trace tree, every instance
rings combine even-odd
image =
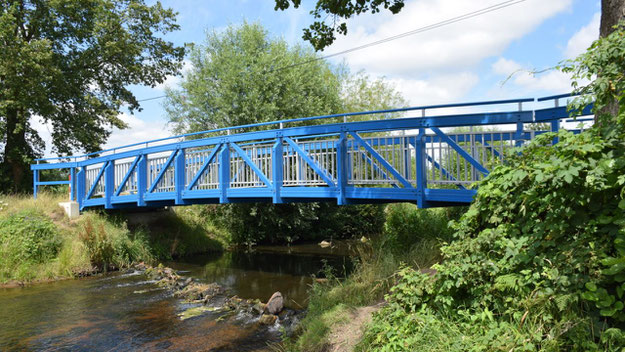
[[[600,25],[600,37],[606,37],[614,31],[614,27],[620,22],[625,20],[625,0],[602,0],[602,4],[601,7],[602,9]]]
[[[166,76],[178,73],[184,53],[184,47],[177,47],[155,35],[178,30],[173,10],[163,8],[160,2],[148,7],[143,0],[110,1],[106,0],[64,1],[60,0],[0,0],[0,83],[0,131],[4,148],[0,173],[2,189],[25,190],[30,184],[31,177],[27,177],[28,162],[42,154],[44,143],[32,126],[34,119],[51,124],[53,151],[60,155],[70,155],[75,151],[96,152],[106,140],[112,127],[125,128],[124,122],[119,119],[118,114],[122,106],[128,107],[131,112],[140,108],[139,102],[127,87],[133,84],[155,85],[164,81]]]
[[[353,75],[345,75],[342,85],[341,96],[344,112],[352,112],[372,110],[386,110],[395,108],[406,107],[408,103],[392,84],[382,78],[373,79],[363,71],[360,71]],[[371,115],[359,117],[362,118],[371,119]],[[359,119],[356,115],[352,120]]]
[[[391,13],[396,14],[402,10],[405,0],[317,0],[316,7],[310,12],[317,21],[304,30],[303,39],[309,41],[317,51],[322,50],[333,43],[336,38],[335,32],[346,35],[348,30],[344,21],[353,16],[368,12],[375,13],[380,12],[381,8],[389,10]],[[275,0],[276,3],[275,10],[285,10],[289,8],[291,4],[297,9],[300,5],[302,0]],[[330,16],[332,24],[328,25],[325,21]],[[324,20],[318,21],[323,17]]]
[[[189,57],[192,66],[177,88],[168,90],[165,105],[171,123],[177,132],[182,133],[291,118],[347,112],[353,109],[386,108],[406,104],[402,97],[388,84],[381,80],[371,80],[363,73],[351,77],[344,67],[333,67],[310,50],[299,46],[289,47],[284,40],[269,37],[267,31],[259,24],[244,23],[240,26],[231,26],[221,32],[209,33],[204,43],[193,48]],[[261,241],[278,242],[291,242],[297,239],[309,239],[334,233],[335,237],[363,235],[362,231],[373,231],[381,226],[382,208],[375,206],[341,207],[327,203],[279,204],[245,203],[217,207],[218,218],[231,233],[236,243],[254,244]],[[317,123],[329,122],[320,119]],[[302,62],[307,64],[293,65]]]
[[[338,111],[341,105],[340,96],[340,74],[324,61],[314,61],[318,58],[311,50],[298,46],[290,48],[285,41],[270,38],[260,24],[245,23],[239,27],[231,26],[221,33],[215,32],[209,33],[204,43],[196,46],[191,50],[189,58],[192,67],[181,83],[180,89],[168,90],[165,107],[176,132],[190,132],[298,117],[320,115]],[[295,63],[313,61],[304,65],[290,66]]]

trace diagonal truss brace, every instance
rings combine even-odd
[[[289,137],[284,137],[284,140],[294,149],[296,153],[300,155],[304,160],[316,173],[320,175],[325,182],[331,187],[335,187],[336,186],[334,182],[324,169],[319,166],[302,148]]]
[[[90,188],[85,198],[85,199],[89,199],[92,195],[97,185],[101,179],[107,166],[109,165],[110,161],[106,161],[102,166],[94,182]]]
[[[490,172],[485,168],[476,160],[468,153],[454,141],[437,127],[430,127],[430,129],[436,133],[441,139],[443,141],[453,148],[460,155],[464,158],[473,166],[480,172],[487,176]]]
[[[197,183],[205,171],[212,162],[222,146],[222,143],[218,144],[217,144],[211,153],[205,161],[200,169],[196,174],[193,179],[186,188],[185,191],[190,191]]]
[[[178,152],[178,150],[174,150],[171,154],[155,179],[149,188],[147,192],[152,193],[173,161],[175,157]]]
[[[135,158],[135,159],[119,185],[117,190],[115,191],[114,196],[119,196],[126,183],[127,183],[131,175],[139,161],[139,159],[143,156],[139,155]]]
[[[349,132],[357,143],[361,145],[364,148],[376,159],[406,188],[414,188],[411,183],[407,180],[390,164],[372,147],[365,141],[355,132]]]
[[[271,188],[271,182],[263,173],[258,167],[249,157],[245,151],[241,149],[238,145],[232,142],[230,142],[230,146],[239,154],[244,161],[258,176],[266,185],[267,187]]]

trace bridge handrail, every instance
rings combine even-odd
[[[460,107],[466,107],[490,105],[498,105],[529,102],[534,102],[535,98],[522,98],[520,99],[514,99],[487,101],[464,103],[458,103],[420,106],[390,109],[333,114],[281,120],[227,127],[184,134],[141,142],[131,144],[80,155],[73,156],[42,158],[34,159],[38,163],[42,161],[63,160],[69,160],[75,162],[82,158],[86,159],[91,156],[97,155],[104,156],[101,154],[112,152],[114,153],[121,150],[139,146],[147,146],[151,143],[154,143],[200,135],[241,129],[245,129],[273,125],[282,125],[290,123],[326,119],[340,117],[359,116],[420,110],[425,110]]]

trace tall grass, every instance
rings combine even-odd
[[[294,337],[286,342],[286,349],[294,351],[324,351],[328,346],[328,336],[335,324],[343,323],[352,309],[377,303],[383,300],[386,293],[396,282],[395,272],[404,264],[420,269],[428,268],[440,259],[439,249],[442,243],[451,239],[452,232],[448,226],[448,222],[459,217],[465,209],[417,209],[413,204],[393,204],[386,207],[386,221],[383,232],[370,242],[360,245],[356,268],[347,279],[340,279],[327,270],[325,274],[328,280],[314,283],[311,288],[307,314],[298,327]]]
[[[157,221],[151,225],[128,227],[128,216],[108,214],[102,211],[93,211],[85,212],[77,219],[69,220],[57,203],[65,200],[66,194],[42,192],[35,201],[31,196],[0,196],[0,284],[13,280],[24,281],[41,280],[79,276],[91,273],[127,267],[137,262],[150,262],[202,252],[220,250],[224,247],[220,241],[214,239],[209,224],[200,222],[201,218],[195,211],[187,212],[183,210],[164,212],[157,217]]]

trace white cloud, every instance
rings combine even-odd
[[[119,116],[129,127],[122,130],[114,128],[110,137],[102,149],[107,149],[145,141],[168,137],[172,135],[168,130],[166,121],[153,121],[147,122],[140,119],[135,116],[123,113]],[[52,153],[52,140],[51,133],[53,128],[51,123],[44,123],[40,117],[36,116],[30,120],[32,129],[36,130],[45,143],[46,147],[43,157],[52,157],[57,155]]]
[[[501,57],[492,66],[492,71],[496,74],[502,76],[502,82],[505,89],[508,86],[513,86],[513,90],[517,93],[527,93],[529,94],[537,92],[550,93],[559,93],[571,91],[571,76],[555,69],[544,72],[538,72],[534,73],[534,69],[513,60]],[[594,40],[598,39],[599,31],[600,13],[596,13],[590,22],[575,33],[568,41],[563,53],[564,57],[569,58],[573,58],[586,50]]]
[[[519,90],[525,93],[538,92],[548,92],[563,93],[571,90],[571,80],[569,75],[557,70],[551,70],[544,72],[535,72],[532,68],[526,67],[515,61],[503,58],[501,58],[493,64],[492,68],[495,73],[504,76],[502,82],[504,86],[512,84]]]
[[[583,27],[570,38],[567,44],[565,51],[565,56],[568,58],[574,58],[588,49],[592,42],[599,38],[600,17],[600,13],[595,13],[590,23]]]
[[[389,79],[410,103],[410,105],[428,105],[451,102],[461,98],[471,90],[479,81],[478,75],[468,72],[461,73],[446,75],[439,75],[430,79],[415,79],[397,78]]]
[[[122,130],[114,128],[111,135],[103,148],[107,149],[135,143],[172,136],[167,127],[167,123],[164,121],[150,121],[148,122],[138,118],[136,116],[123,113],[119,116],[128,126],[128,128]]]
[[[31,127],[35,130],[42,139],[44,141],[45,145],[44,157],[49,157],[53,156],[51,151],[52,147],[52,139],[51,134],[53,127],[50,122],[46,123],[43,120],[40,116],[33,116],[30,120]]]
[[[353,69],[364,69],[373,74],[398,75],[415,77],[425,72],[459,70],[465,70],[471,68],[487,57],[500,55],[511,42],[522,37],[534,29],[545,20],[571,6],[571,0],[531,0],[453,24],[351,53],[345,56],[347,62]],[[398,15],[378,14],[358,17],[348,23],[350,32],[346,37],[339,36],[336,42],[325,52],[333,53],[386,38],[497,4],[499,0],[422,0],[407,2],[404,9]]]

